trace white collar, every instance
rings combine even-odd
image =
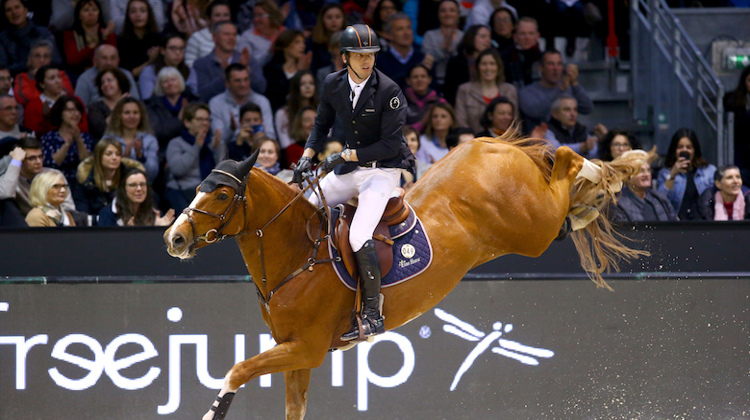
[[[347,77],[351,90],[357,94],[362,90],[368,81],[372,76],[372,72],[363,82],[359,83],[354,82],[350,75],[349,75],[347,71]]]

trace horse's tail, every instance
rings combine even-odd
[[[650,254],[648,252],[631,248],[621,242],[621,239],[630,240],[613,229],[607,214],[609,207],[620,190],[623,182],[639,171],[644,161],[644,154],[636,154],[622,157],[612,162],[605,162],[598,160],[592,161],[601,167],[601,181],[596,184],[582,177],[576,179],[571,190],[570,201],[570,215],[583,207],[590,209],[595,208],[599,215],[584,227],[571,233],[575,245],[581,260],[581,265],[598,287],[605,287],[612,290],[602,277],[602,273],[612,270],[619,271],[619,263],[622,259],[629,260]]]

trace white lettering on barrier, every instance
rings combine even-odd
[[[30,348],[38,344],[47,344],[48,340],[48,336],[44,334],[34,336],[27,340],[22,336],[0,336],[0,345],[5,344],[14,344],[16,347],[16,389],[21,390],[26,389],[26,361],[28,352]]]
[[[262,353],[273,348],[277,344],[270,334],[259,334],[259,353]],[[259,377],[260,387],[267,388],[272,386],[272,374],[266,374]]]
[[[104,350],[104,370],[116,386],[128,390],[134,390],[144,388],[148,386],[159,376],[161,369],[152,366],[145,375],[139,378],[126,378],[119,373],[120,370],[125,369],[135,364],[159,356],[152,342],[146,337],[140,334],[125,334],[115,338]],[[115,356],[120,346],[129,343],[138,344],[144,351],[121,359],[115,359]]]
[[[383,388],[390,388],[398,386],[406,382],[415,368],[415,354],[411,342],[404,336],[391,331],[384,334],[375,336],[373,343],[363,342],[357,345],[358,351],[358,392],[357,407],[359,411],[367,411],[368,407],[368,382]],[[368,361],[368,356],[371,349],[379,343],[385,341],[390,341],[396,344],[403,355],[403,362],[402,366],[397,373],[389,377],[383,377],[371,371]]]
[[[70,379],[61,374],[56,367],[48,370],[50,376],[58,386],[77,391],[84,390],[96,384],[104,369],[104,353],[101,344],[96,340],[88,336],[81,334],[71,334],[64,337],[55,344],[52,351],[51,356],[57,359],[80,367],[89,372],[82,379]],[[83,357],[71,354],[66,352],[67,348],[73,344],[82,344],[88,347],[94,353],[94,360],[90,360]]]

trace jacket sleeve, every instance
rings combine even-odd
[[[145,167],[149,182],[153,183],[153,182],[158,174],[159,167],[158,156],[158,141],[152,134],[145,134],[143,137],[143,149],[144,147],[143,155],[146,160],[141,162]]]
[[[6,170],[0,177],[0,199],[14,198],[16,195],[16,188],[20,171],[20,166],[12,164],[9,157],[3,160],[7,160],[8,165]]]
[[[166,155],[170,168],[170,170],[174,176],[179,178],[188,174],[192,168],[198,165],[198,161],[200,148],[197,144],[189,145],[182,140],[182,138],[176,138],[171,140],[168,146]],[[178,146],[177,142],[183,143]]]
[[[470,127],[468,120],[467,109],[468,91],[469,85],[465,83],[458,87],[458,91],[456,97],[455,106],[456,122],[458,126],[466,127]]]

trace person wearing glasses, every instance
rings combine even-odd
[[[152,189],[148,183],[145,172],[138,168],[130,168],[125,173],[124,177],[117,190],[116,196],[110,205],[105,207],[99,212],[98,226],[169,226],[174,220],[174,210],[170,209],[163,216],[155,209]]]
[[[36,175],[31,185],[30,198],[32,207],[25,219],[29,227],[48,227],[75,226],[77,225],[72,212],[64,210],[62,205],[70,194],[70,187],[65,177],[61,171],[54,169]]]
[[[637,139],[625,131],[621,130],[611,130],[603,138],[599,147],[599,159],[606,161],[611,161],[622,155],[624,153],[632,150],[641,149],[641,144]]]
[[[11,146],[16,144],[20,138],[29,136],[33,136],[33,132],[18,124],[20,108],[15,98],[9,95],[0,94],[0,155],[6,154]]]
[[[179,71],[184,80],[188,80],[190,75],[190,68],[186,65],[185,60],[186,42],[183,36],[173,32],[162,37],[159,49],[159,53],[154,62],[143,69],[138,80],[142,100],[145,101],[151,97],[157,84],[157,76],[162,69],[166,67],[173,67]]]

